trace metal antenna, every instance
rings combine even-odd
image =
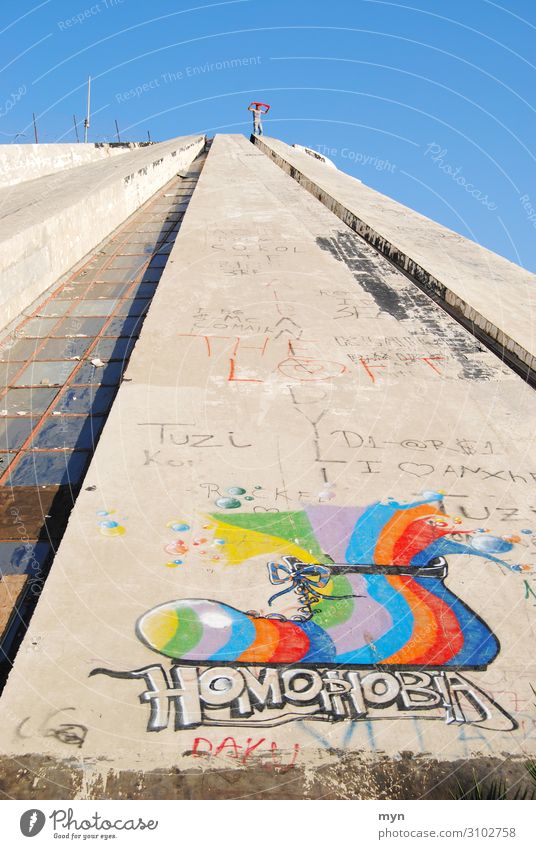
[[[84,122],[84,143],[87,143],[88,139],[88,130],[90,126],[91,90],[91,78],[89,75],[88,80],[88,86],[87,109],[87,115]]]
[[[32,113],[33,117],[34,134],[35,138],[35,143],[38,144],[38,135],[36,121],[35,113]]]
[[[81,142],[80,141],[79,136],[77,123],[76,119],[76,115],[73,115],[73,119],[76,137],[77,143]]]
[[[151,143],[151,140],[150,131],[147,131],[148,139],[149,143]]]
[[[116,132],[117,136],[117,140],[119,143],[121,142],[119,130],[117,119],[115,119]]]

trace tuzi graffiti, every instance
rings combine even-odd
[[[136,625],[137,636],[147,647],[174,662],[169,669],[156,665],[125,673],[101,669],[92,671],[117,677],[144,678],[148,690],[139,698],[151,706],[150,730],[161,730],[168,725],[169,704],[175,705],[177,727],[194,727],[201,724],[277,724],[301,717],[333,720],[416,715],[456,722],[495,723],[503,729],[515,727],[514,721],[480,689],[459,673],[463,669],[483,670],[499,654],[499,641],[479,615],[446,586],[449,554],[477,555],[513,572],[523,571],[523,565],[510,564],[496,556],[512,550],[519,537],[494,537],[485,529],[461,529],[462,519],[445,515],[441,492],[425,492],[420,499],[407,504],[390,499],[363,507],[343,507],[323,503],[284,513],[247,513],[234,511],[211,514],[208,519],[227,566],[249,564],[253,571],[264,558],[265,602],[260,610],[246,610],[209,598],[184,598],[161,604],[141,615]],[[210,712],[226,709],[227,719],[216,719]],[[252,717],[258,711],[264,712],[262,719]]]

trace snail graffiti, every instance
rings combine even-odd
[[[499,654],[499,642],[482,618],[446,586],[449,555],[473,554],[516,573],[529,567],[506,562],[498,556],[513,550],[517,537],[493,537],[484,529],[462,529],[460,519],[445,515],[441,493],[426,492],[419,501],[403,503],[390,499],[362,508],[320,504],[285,513],[219,512],[208,517],[226,567],[244,565],[251,569],[253,609],[241,609],[225,601],[206,598],[184,598],[162,604],[141,615],[136,626],[137,637],[164,660],[127,672],[96,668],[91,674],[144,680],[146,688],[139,699],[150,707],[148,730],[157,731],[170,727],[170,708],[174,709],[174,729],[211,725],[256,725],[269,727],[296,719],[334,721],[418,717],[504,730],[515,728],[515,720],[464,674],[468,670],[484,670]]]

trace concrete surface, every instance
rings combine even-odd
[[[132,151],[105,161],[91,163],[0,190],[0,267],[3,273],[0,288],[0,327],[5,326],[36,298],[137,209],[176,173],[189,165],[204,145],[204,136],[187,136]]]
[[[157,287],[195,185],[197,173],[205,155],[201,154],[196,160],[191,176],[174,176],[90,254],[78,267],[48,290],[10,328],[4,339],[0,333],[0,693],[34,608],[49,565],[61,539],[78,491],[74,467],[82,478],[142,326],[144,314]],[[20,593],[13,592],[13,583],[20,578],[28,582]],[[104,363],[102,369],[91,364],[96,358]]]
[[[134,150],[138,145],[124,144],[83,144],[57,143],[59,144],[0,144],[0,188],[23,182],[93,162],[107,160],[111,157]]]
[[[26,575],[10,575],[4,577],[0,582],[0,633],[3,633],[7,628],[13,616],[14,611],[18,604],[28,579]]]
[[[252,137],[256,145],[349,226],[401,268],[425,290],[431,293],[447,306],[454,314],[480,330],[484,338],[500,348],[525,375],[529,369],[533,380],[536,363],[536,275],[370,188],[345,173],[331,168],[277,139]]]
[[[456,775],[485,778],[498,771],[514,784],[522,780],[525,759],[536,755],[534,635],[536,622],[535,521],[536,453],[531,439],[536,403],[533,391],[382,256],[241,136],[216,136],[24,642],[0,702],[0,790],[13,797],[278,798],[449,798]]]

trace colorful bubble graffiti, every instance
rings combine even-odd
[[[204,522],[199,532],[186,522],[174,520],[166,523],[166,528],[172,532],[181,535],[164,546],[164,551],[172,558],[165,563],[168,568],[173,568],[186,564],[185,556],[194,552],[203,559],[207,558],[214,562],[220,561],[221,557],[216,551],[225,541],[221,539],[214,539],[203,533],[215,531],[216,525],[212,522]]]
[[[221,509],[230,510],[237,509],[242,506],[242,501],[251,502],[255,500],[255,496],[247,493],[247,489],[240,486],[232,486],[226,489],[227,495],[219,497],[215,502],[215,505]],[[262,489],[261,485],[253,488],[254,492]]]
[[[117,511],[114,510],[103,510],[96,512],[99,519],[98,525],[100,533],[104,536],[109,537],[115,537],[124,535],[126,533],[126,529],[124,525],[113,517]]]

